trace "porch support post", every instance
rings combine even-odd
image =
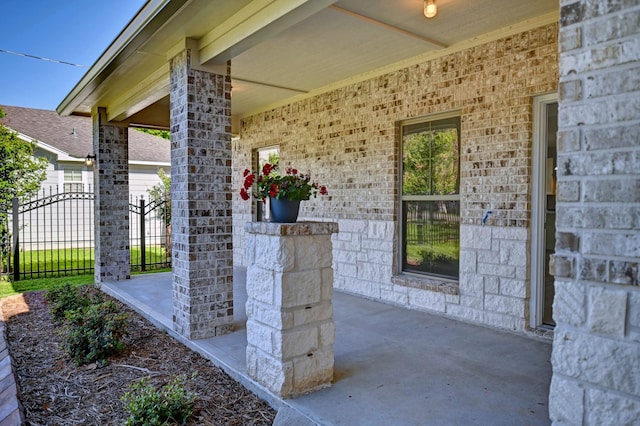
[[[304,222],[289,224],[254,222],[244,225],[248,236],[247,247],[247,347],[246,354],[248,375],[275,394],[285,399],[331,386],[334,362],[334,328],[332,303],[333,287],[332,248],[331,235],[338,232],[338,223],[322,222]]]
[[[128,132],[127,124],[107,122],[105,108],[98,108],[93,115],[93,151],[97,158],[94,164],[95,211],[94,216],[95,244],[95,282],[124,280],[130,278],[129,198]]]
[[[229,66],[224,66],[218,73],[196,68],[191,49],[187,48],[170,59],[170,80],[172,211],[173,321],[174,330],[191,340],[229,333],[233,319],[232,195],[231,180],[231,83]]]

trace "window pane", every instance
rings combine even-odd
[[[460,117],[451,117],[443,119],[423,122],[403,126],[402,162],[402,198],[403,242],[402,263],[404,271],[438,275],[451,278],[459,278],[459,236],[460,214],[459,189],[460,185],[459,160]]]
[[[405,232],[405,240],[403,260],[403,269],[407,271],[433,274],[457,278],[459,274],[459,255],[460,241],[459,236],[460,214],[460,201],[403,201],[403,228]]]
[[[442,195],[459,193],[459,118],[452,118],[426,123],[422,123],[405,127],[403,138],[403,195]]]

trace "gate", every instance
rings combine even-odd
[[[3,258],[0,263],[12,276],[14,280],[86,274],[94,272],[94,193],[90,191],[84,192],[58,192],[50,188],[47,194],[44,189],[36,199],[22,203],[15,199],[6,226],[1,236]],[[129,205],[130,218],[131,271],[143,271],[170,267],[170,230],[157,214],[167,207],[166,201],[154,201],[147,203],[143,198],[132,200]]]

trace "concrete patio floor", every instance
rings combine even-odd
[[[210,360],[280,411],[274,424],[371,425],[542,425],[550,423],[548,413],[548,392],[551,376],[550,356],[551,342],[477,326],[422,312],[407,310],[335,291],[333,299],[336,332],[334,380],[332,387],[293,399],[281,400],[246,376],[245,283],[247,270],[237,267],[234,271],[234,332],[223,336],[190,342],[172,331],[171,274],[167,273],[137,275],[126,281],[103,283],[104,291],[126,303],[155,324]]]

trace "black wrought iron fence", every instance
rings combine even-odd
[[[0,223],[0,246],[1,251],[0,270],[9,272],[14,280],[84,274],[94,272],[94,194],[91,190],[58,192],[58,187],[51,187],[48,191],[43,189],[33,200],[21,203],[15,198],[10,212],[5,215],[6,220],[4,228]],[[143,271],[171,267],[170,241],[170,229],[157,213],[166,206],[165,200],[149,202],[141,198],[131,200],[129,207],[130,213],[130,243],[132,271]]]
[[[417,245],[455,242],[459,241],[460,214],[459,201],[418,201],[418,202],[406,202],[406,216],[405,223],[407,244],[419,244]]]

